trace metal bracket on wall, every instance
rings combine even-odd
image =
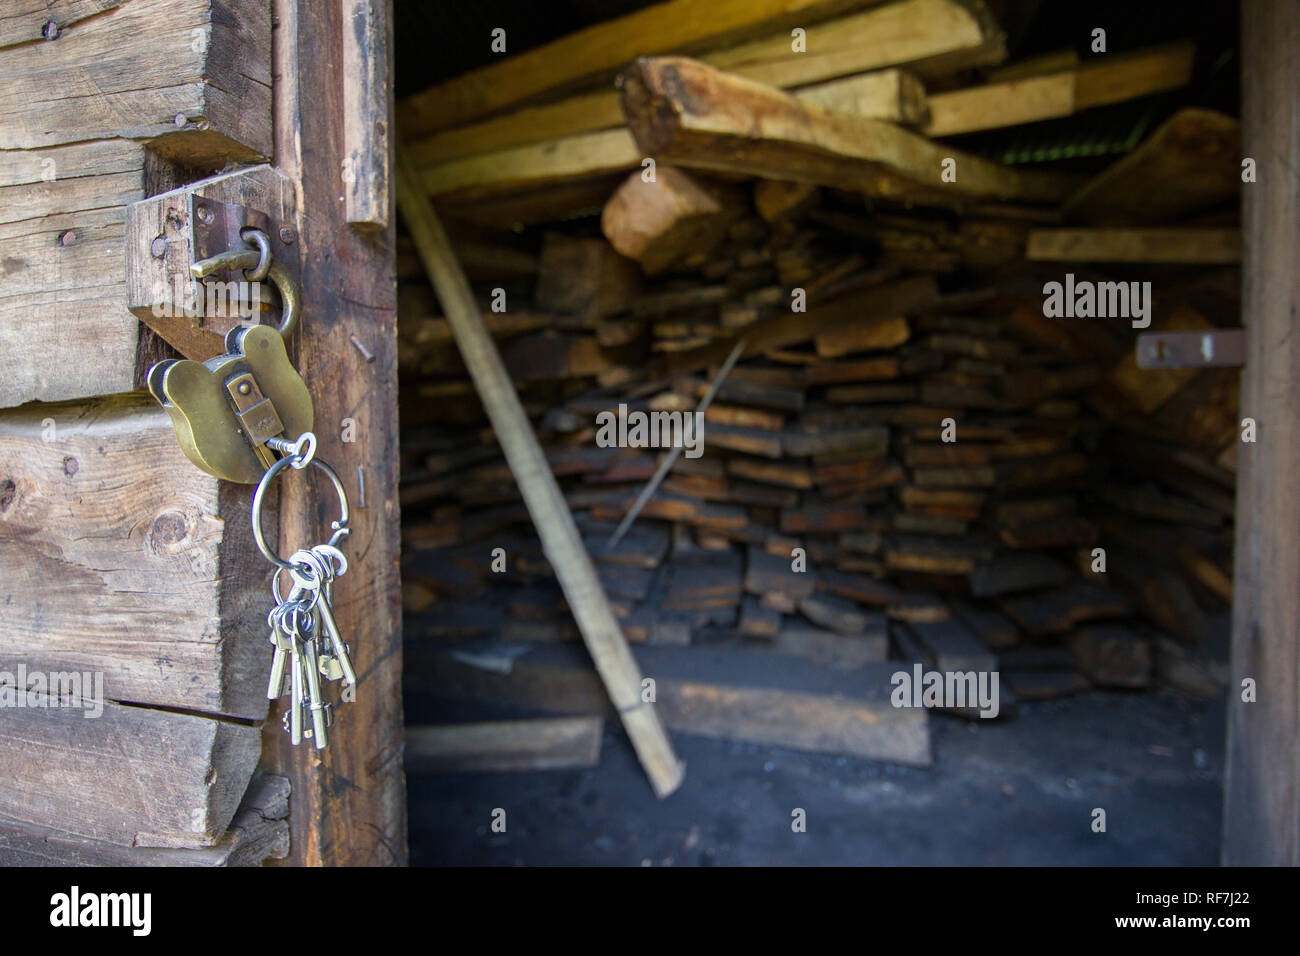
[[[1137,367],[1144,369],[1205,368],[1214,367],[1239,367],[1244,365],[1245,349],[1245,329],[1218,329],[1203,331],[1157,332],[1139,334],[1136,346]]]
[[[195,264],[240,249],[254,250],[240,235],[248,226],[260,230],[268,244],[266,261],[274,260],[288,279],[297,273],[298,256],[292,183],[271,166],[255,166],[202,180],[137,202],[128,207],[126,241],[127,307],[133,314],[187,358],[200,362],[226,353],[225,335],[235,328],[257,323],[263,316],[279,314],[278,285],[235,265],[213,269],[200,278],[191,269]]]

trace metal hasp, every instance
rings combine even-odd
[[[298,301],[287,296],[297,290],[294,279],[300,252],[296,238],[296,202],[293,183],[281,172],[269,166],[244,167],[138,201],[128,206],[125,242],[127,309],[187,359],[204,362],[225,352],[224,337],[235,327],[252,325],[278,313],[290,331],[299,309]]]
[[[1218,329],[1205,331],[1158,332],[1139,334],[1136,347],[1137,367],[1144,369],[1203,368],[1216,367],[1239,367],[1244,365],[1245,347],[1245,329]]]

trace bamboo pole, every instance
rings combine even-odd
[[[480,311],[467,279],[403,146],[398,144],[396,162],[397,203],[442,306],[458,346],[541,539],[545,554],[554,570],[600,677],[658,797],[670,795],[681,783],[684,769],[652,704],[642,700],[640,668],[628,648],[587,551],[495,345],[481,321]]]

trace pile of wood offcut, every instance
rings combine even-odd
[[[1045,283],[1123,284],[1131,312],[1145,290],[1149,333],[1238,326],[1240,144],[1237,120],[1208,110],[1172,107],[1136,146],[1109,164],[1008,164],[965,152],[950,137],[1057,118],[1186,86],[1195,56],[1188,42],[1083,60],[1069,52],[1009,65],[999,24],[977,1],[907,0],[894,3],[722,3],[708,24],[672,17],[663,3],[455,79],[399,104],[399,129],[452,239],[628,639],[681,681],[660,694],[670,729],[918,763],[929,762],[928,737],[888,704],[889,675],[905,665],[1002,674],[1002,716],[1021,700],[1164,681],[1198,694],[1219,693],[1224,677],[1213,652],[1216,619],[1230,601],[1235,450],[1241,442],[1235,368],[1139,369],[1133,353],[1141,315],[1045,315]],[[520,662],[512,648],[577,641],[577,631],[421,266],[407,245],[399,248],[404,571],[409,682],[569,714],[605,708],[586,662],[553,645]],[[680,456],[627,535],[611,550],[609,538],[661,461],[661,448],[603,446],[595,440],[602,412],[692,413],[736,348],[741,352],[704,414],[702,455]],[[874,736],[835,731],[836,706],[877,715],[886,727]],[[729,704],[705,708],[700,687]]]

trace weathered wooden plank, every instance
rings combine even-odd
[[[126,391],[132,387],[139,325],[125,308],[122,238],[127,205],[143,197],[144,148],[136,143],[117,139],[28,150],[0,151],[0,343],[0,408],[35,400],[53,401]],[[35,320],[57,308],[58,323]]]
[[[638,166],[644,155],[627,129],[620,127],[519,146],[462,158],[423,168],[420,181],[431,195],[456,200],[473,199],[497,193],[558,184],[616,173]]]
[[[259,719],[266,715],[265,684],[269,664],[264,617],[266,566],[254,547],[248,516],[252,489],[220,482],[190,465],[177,445],[168,416],[150,400],[137,394],[88,403],[33,406],[0,414],[0,561],[9,569],[0,581],[0,618],[6,665],[57,671],[102,672],[108,699]]]
[[[1025,257],[1031,261],[1077,261],[1203,264],[1227,264],[1240,262],[1242,254],[1242,233],[1238,229],[1120,228],[1112,229],[1094,228],[1090,229],[1052,229],[1032,230],[1029,234]]]
[[[61,830],[21,823],[0,816],[0,866],[111,866],[220,867],[259,866],[268,860],[284,859],[289,849],[288,804],[290,793],[289,780],[277,775],[265,774],[254,777],[224,835],[211,847],[184,849],[122,846],[73,836]]]
[[[342,68],[345,151],[344,181],[347,221],[355,227],[376,230],[386,229],[391,203],[389,184],[390,160],[388,126],[392,98],[391,65],[385,53],[391,47],[390,3],[379,0],[347,0],[344,5]]]
[[[1241,189],[1241,131],[1238,119],[1213,111],[1189,108],[1176,112],[1140,146],[1089,181],[1065,204],[1064,213],[1072,221],[1121,225],[1155,225],[1206,209],[1236,197]]]
[[[1300,537],[1291,532],[1300,520],[1294,482],[1300,471],[1300,427],[1294,412],[1300,405],[1300,341],[1296,337],[1297,288],[1290,279],[1300,248],[1300,200],[1293,173],[1300,126],[1300,68],[1295,53],[1300,37],[1300,5],[1290,0],[1264,0],[1242,6],[1242,56],[1252,66],[1243,72],[1243,155],[1256,159],[1256,183],[1244,185],[1243,228],[1246,244],[1242,281],[1242,316],[1248,332],[1246,362],[1241,379],[1241,413],[1258,421],[1258,441],[1239,446],[1232,652],[1228,696],[1228,732],[1222,860],[1225,865],[1300,865],[1300,750],[1294,745],[1300,730],[1300,638]],[[1243,683],[1252,679],[1255,691],[1248,703]]]
[[[790,33],[781,31],[765,37],[760,45],[701,53],[701,59],[761,82],[784,87],[800,87],[794,95],[820,105],[883,120],[914,124],[924,113],[924,91],[912,73],[880,69],[907,63],[921,70],[939,72],[995,61],[1003,55],[1001,32],[980,4],[950,0],[909,0],[811,26],[806,20],[801,24],[812,31],[808,53],[792,54]],[[617,91],[583,92],[556,102],[521,108],[453,128],[439,130],[411,144],[413,160],[422,167],[534,143],[554,142],[623,125]],[[422,132],[407,121],[433,92],[428,90],[399,104],[408,136],[417,137]],[[688,47],[648,45],[641,52],[678,53]],[[622,68],[633,54],[609,64],[610,69]]]
[[[430,726],[420,725],[407,727],[405,758],[410,772],[491,772],[564,769],[596,766],[599,762],[604,722],[600,717],[553,718]]]
[[[1192,43],[1181,43],[1158,49],[1105,57],[1080,69],[982,85],[928,97],[930,121],[921,128],[929,136],[943,137],[1067,116],[1079,110],[1181,87],[1190,81],[1195,50]]]
[[[884,69],[860,74],[800,88],[794,92],[801,101],[817,105],[833,111],[912,126],[920,124],[926,115],[926,101],[924,87],[919,79],[906,70]]]
[[[820,184],[886,198],[911,199],[951,206],[973,196],[1032,202],[1058,202],[1078,186],[1074,176],[1019,170],[955,152],[892,124],[830,111],[801,101],[776,89],[683,57],[640,58],[623,73],[622,102],[629,126],[639,148],[662,162]],[[947,159],[956,160],[956,181],[944,182],[941,177]]]
[[[20,821],[122,846],[186,847],[211,846],[219,840],[229,824],[255,768],[261,748],[259,728],[197,716],[105,702],[98,718],[86,719],[94,712],[71,706],[51,706],[51,698],[26,693],[24,706],[6,706],[0,725],[0,761],[5,766],[6,784],[0,791],[0,814]]]
[[[638,646],[636,653],[646,676],[654,679],[655,709],[667,726],[677,732],[922,766],[931,763],[928,716],[923,709],[896,708],[889,702],[890,676],[897,664],[881,661],[850,670],[822,666],[790,655],[775,656],[738,648],[653,646]],[[432,690],[450,696],[503,701],[553,712],[577,714],[607,713],[609,706],[596,674],[570,647],[549,644],[512,657],[509,671],[482,669],[495,663],[489,654],[453,656],[450,652],[421,652],[420,680]]]
[[[788,33],[777,33],[723,50],[704,54],[701,58],[718,67],[774,86],[793,87],[886,66],[909,65],[924,76],[943,75],[964,68],[999,63],[1005,56],[1004,38],[1000,27],[982,2],[955,2],[951,0],[907,0],[826,21],[807,27],[806,52],[793,51]]]
[[[190,165],[236,160],[253,161],[271,155],[270,5],[264,0],[124,0],[120,5],[74,23],[53,41],[12,46],[0,55],[0,111],[7,119],[0,131],[0,149],[23,149],[107,138],[150,139],[156,151]]]
[[[906,625],[928,652],[928,660],[936,669],[946,672],[975,671],[980,672],[991,672],[997,670],[997,661],[993,653],[962,622],[954,617],[944,621],[930,622],[910,622]]]
[[[775,31],[831,15],[852,5],[844,0],[720,0],[703,8],[693,0],[672,0],[607,22],[595,24],[542,46],[477,69],[433,87],[400,103],[398,113],[406,136],[413,139],[432,130],[448,127],[488,114],[551,89],[616,70],[635,56],[721,43],[763,31]]]
[[[0,48],[40,40],[56,39],[71,27],[93,16],[120,5],[123,0],[10,0],[0,12]]]

